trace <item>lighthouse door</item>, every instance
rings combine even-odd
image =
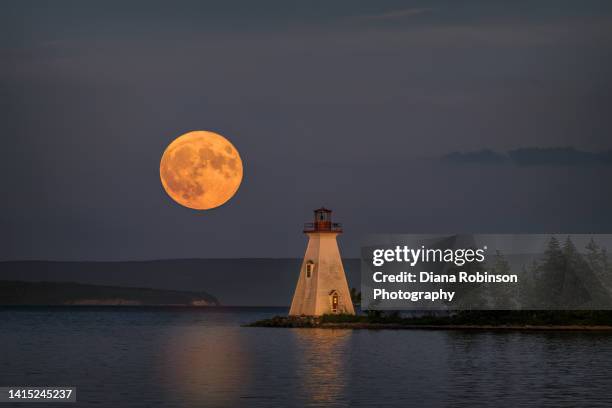
[[[339,299],[337,292],[334,291],[332,295],[332,311],[333,313],[337,313],[338,309]]]

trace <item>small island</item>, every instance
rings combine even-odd
[[[386,329],[473,330],[521,330],[612,331],[612,310],[596,311],[519,311],[462,311],[452,312],[447,315],[427,314],[417,317],[402,317],[398,312],[386,313],[372,311],[366,314],[358,315],[327,314],[320,316],[278,316],[248,324],[247,327],[319,328],[324,329],[371,329],[375,330]]]

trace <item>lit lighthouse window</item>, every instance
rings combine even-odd
[[[333,313],[337,313],[338,312],[339,298],[337,291],[333,290],[332,289],[331,295],[332,307],[332,311]]]

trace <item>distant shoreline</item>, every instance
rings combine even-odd
[[[228,305],[284,306],[291,304],[291,296],[295,288],[295,281],[302,262],[301,258],[267,258],[206,258],[153,260],[71,261],[54,260],[50,261],[40,260],[8,261],[0,262],[0,280],[7,280],[33,282],[73,282],[85,284],[184,291],[204,291],[217,299],[221,304]],[[360,280],[360,259],[343,259],[348,280],[358,287]]]
[[[151,306],[196,307],[217,307],[221,304],[215,297],[204,291],[186,291],[100,285],[96,285],[71,282],[51,282],[47,281],[33,282],[0,280],[0,305],[5,306],[69,306],[76,307],[99,306],[105,307],[118,306],[132,307]]]
[[[169,308],[198,310],[207,309],[218,311],[231,310],[243,310],[247,309],[251,310],[271,311],[288,310],[288,308],[283,306],[251,306],[229,305],[212,305],[200,306],[177,304],[139,304],[135,305],[127,304],[42,304],[4,304],[0,303],[0,310],[54,309],[117,309],[164,309]]]

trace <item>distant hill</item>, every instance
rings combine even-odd
[[[12,281],[0,281],[0,305],[132,305],[136,306],[143,305],[201,306],[216,306],[220,304],[215,297],[205,292],[176,291],[145,288],[132,288],[84,284],[71,282],[34,282]]]
[[[185,291],[203,291],[214,294],[221,304],[229,306],[289,306],[291,301],[297,280],[302,259],[292,258],[271,259],[267,258],[243,258],[241,259],[186,259],[116,262],[64,262],[42,261],[14,261],[0,262],[0,280],[39,281],[57,281],[126,287],[145,287],[159,289]],[[344,259],[344,265],[350,287],[360,288],[360,259]]]

